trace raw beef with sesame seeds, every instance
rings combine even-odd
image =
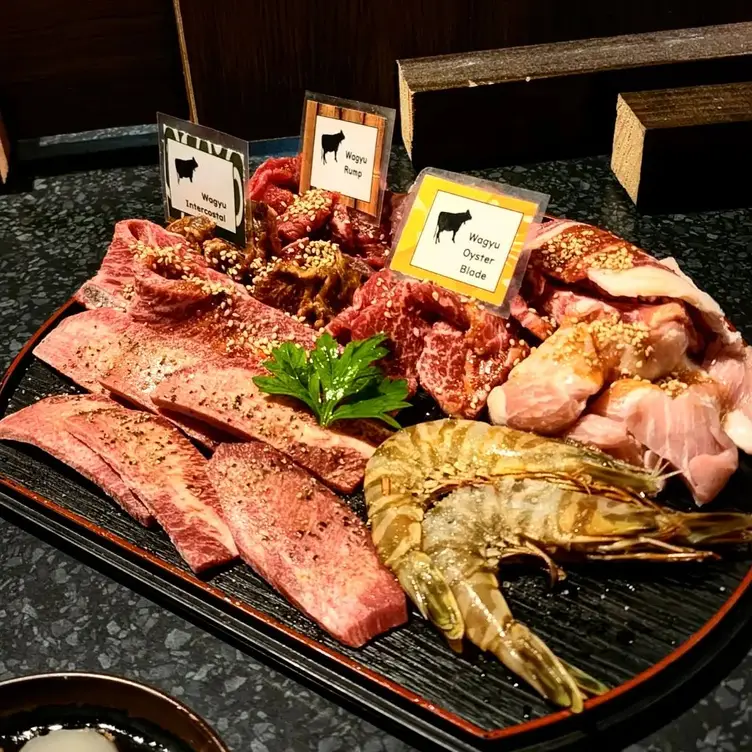
[[[250,200],[261,200],[267,186],[272,185],[288,189],[294,192],[299,190],[301,163],[300,155],[293,157],[269,158],[256,169],[248,184],[247,195]]]
[[[154,516],[141,500],[132,493],[120,475],[95,452],[61,427],[66,418],[104,408],[115,407],[115,403],[103,395],[50,396],[5,417],[0,423],[0,439],[25,443],[34,445],[70,467],[101,488],[121,506],[123,510],[147,528],[154,523]]]
[[[132,321],[128,315],[115,309],[105,308],[82,312],[66,318],[44,338],[34,351],[34,355],[87,390],[97,393],[109,393],[147,410],[156,411],[148,395],[155,378],[178,357],[183,365],[191,355],[195,358],[195,350],[186,355],[185,346],[176,345],[172,336],[162,337],[155,335],[153,329]],[[180,416],[167,416],[190,436],[209,448],[226,439],[225,435],[204,426],[193,424]],[[144,370],[137,371],[133,360],[137,360]]]
[[[121,477],[128,487],[154,515],[188,565],[197,572],[225,564],[237,557],[238,549],[224,520],[221,504],[207,474],[207,460],[165,419],[115,406],[67,417],[62,422],[62,428],[98,455]]]
[[[321,427],[309,412],[301,408],[298,402],[268,395],[260,391],[253,382],[253,377],[267,373],[261,366],[210,363],[179,370],[163,380],[151,394],[155,404],[200,420],[242,439],[255,439],[266,442],[335,489],[344,492],[352,492],[362,481],[367,461],[387,434],[366,421],[346,421],[341,430]]]
[[[172,249],[174,253],[199,258],[198,254],[192,252],[184,236],[169,232],[158,225],[146,220],[132,219],[117,222],[111,243],[96,275],[84,284],[75,295],[75,299],[88,308],[112,307],[123,309],[127,307],[136,273],[135,266],[138,262],[135,254],[147,248],[164,249]]]
[[[520,339],[516,324],[508,322],[450,291],[429,282],[421,282],[399,278],[389,271],[375,273],[355,294],[352,305],[330,323],[328,330],[342,342],[363,339],[381,332],[387,334],[390,356],[381,361],[385,372],[392,377],[406,379],[412,394],[420,383],[448,414],[474,418],[484,409],[488,392],[505,379],[511,367],[528,353],[527,345]]]
[[[548,276],[570,285],[586,283],[601,292],[613,297],[640,298],[672,298],[683,301],[695,309],[708,329],[726,346],[741,350],[742,338],[729,323],[720,307],[711,296],[697,288],[690,278],[681,271],[676,261],[670,258],[659,261],[634,245],[605,230],[582,223],[565,220],[556,220],[538,226],[535,236],[528,244],[532,251],[530,262],[532,266]]]
[[[312,189],[297,197],[292,205],[286,209],[279,219],[278,231],[284,244],[290,243],[296,240],[316,234],[322,229],[331,216],[334,203],[334,195],[330,192],[318,189]]]
[[[209,475],[221,499],[227,521],[238,544],[241,556],[255,571],[305,614],[339,641],[358,648],[377,635],[407,622],[407,613],[404,593],[394,578],[380,562],[365,525],[327,488],[270,446],[255,442],[220,446],[209,463]]]
[[[255,200],[265,203],[279,214],[283,214],[295,201],[296,196],[292,191],[272,184],[268,184],[260,195]]]

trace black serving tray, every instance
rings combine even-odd
[[[615,687],[608,694],[590,701],[580,716],[552,708],[495,660],[469,648],[462,657],[452,653],[432,627],[413,613],[408,624],[359,649],[342,646],[312,623],[242,563],[204,580],[189,572],[162,531],[146,530],[128,517],[97,488],[69,468],[28,445],[4,442],[0,444],[0,513],[273,664],[284,669],[421,747],[449,750],[552,750],[574,745],[580,750],[598,739],[615,738],[616,729],[635,729],[635,715],[666,723],[665,712],[677,712],[679,696],[688,704],[718,676],[710,676],[743,634],[750,613],[752,574],[747,550],[708,564],[594,564],[570,569],[568,579],[553,592],[541,573],[521,569],[502,572],[504,590],[516,616],[531,626],[559,655]],[[15,359],[0,385],[0,417],[51,394],[74,393],[81,390],[32,356],[33,347],[65,317],[81,309],[70,301],[43,325]],[[750,468],[743,466],[714,507],[752,508]],[[670,503],[689,508],[691,504],[677,484],[669,493]],[[347,500],[362,514],[362,500],[356,496]],[[641,736],[648,732],[645,719],[636,731]]]

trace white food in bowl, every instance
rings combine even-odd
[[[117,752],[117,747],[100,733],[91,729],[82,729],[80,730],[60,730],[52,731],[44,736],[35,737],[22,747],[21,752]]]

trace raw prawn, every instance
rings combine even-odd
[[[661,475],[620,462],[597,450],[481,422],[447,419],[413,426],[395,434],[378,448],[366,467],[365,496],[374,543],[383,563],[392,570],[423,616],[439,627],[452,645],[464,636],[491,652],[553,702],[580,711],[585,696],[606,689],[594,679],[560,661],[526,626],[514,620],[498,586],[494,571],[501,559],[531,555],[544,561],[554,579],[561,574],[553,558],[574,554],[589,558],[703,559],[712,553],[692,550],[693,545],[748,540],[752,529],[752,516],[683,514],[662,510],[645,498],[662,489]],[[487,526],[490,539],[483,537],[483,547],[470,552],[474,542],[448,529],[441,538],[441,524],[457,497],[462,502],[465,486],[489,486],[499,499],[512,495],[502,523],[489,524],[483,516],[470,524],[473,534]]]

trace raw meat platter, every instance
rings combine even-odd
[[[0,388],[0,504],[7,515],[285,669],[422,747],[453,749],[552,749],[596,737],[688,684],[745,625],[752,527],[746,450],[752,449],[752,352],[719,306],[669,259],[660,261],[602,228],[549,217],[530,232],[531,261],[507,319],[432,283],[406,279],[388,270],[391,240],[405,207],[404,196],[388,193],[380,221],[374,221],[323,190],[297,192],[298,160],[268,159],[247,186],[255,237],[246,249],[222,240],[208,218],[183,218],[165,228],[143,219],[119,221],[99,271],[41,328],[12,364]]]

